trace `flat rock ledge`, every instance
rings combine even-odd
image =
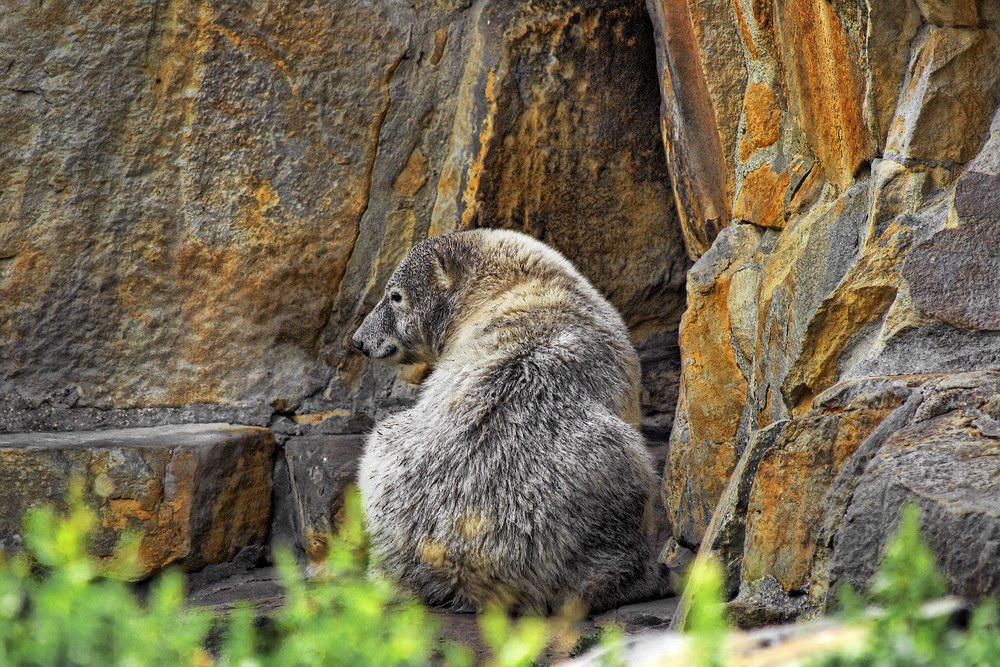
[[[243,548],[265,544],[269,531],[275,438],[269,429],[223,424],[203,424],[82,432],[0,434],[0,550],[14,552],[23,545],[22,519],[29,508],[45,504],[64,508],[72,483],[81,483],[85,502],[98,513],[98,529],[92,548],[94,555],[105,561],[113,558],[122,536],[130,531],[140,537],[138,577],[145,577],[174,563],[189,571],[232,560]]]

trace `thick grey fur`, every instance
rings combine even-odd
[[[385,295],[354,335],[354,344],[370,356],[398,363],[426,362],[433,368],[414,407],[379,422],[368,438],[358,474],[367,523],[378,568],[430,604],[472,611],[496,604],[523,611],[548,612],[579,599],[593,612],[655,595],[661,581],[649,540],[650,512],[655,486],[652,462],[638,430],[639,363],[620,314],[557,251],[514,231],[476,230],[432,238],[414,247],[389,280]]]

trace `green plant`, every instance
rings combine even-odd
[[[880,566],[868,592],[860,594],[846,586],[838,591],[840,609],[837,614],[844,624],[862,629],[864,640],[850,649],[819,656],[813,661],[813,667],[1000,667],[1000,615],[995,601],[984,602],[973,613],[967,629],[956,628],[947,614],[935,613],[929,603],[941,599],[948,589],[936,565],[934,555],[921,536],[919,511],[914,505],[904,508],[898,530],[888,543]],[[685,629],[690,637],[692,663],[701,667],[716,667],[726,664],[724,648],[728,628],[724,618],[721,571],[713,560],[700,558],[692,565],[685,594],[691,597]]]
[[[724,615],[723,574],[720,566],[713,558],[699,558],[694,561],[687,575],[686,594],[690,595],[690,606],[684,630],[690,635],[692,643],[693,661],[697,667],[719,667],[725,663],[724,640],[729,628]]]
[[[511,619],[506,612],[498,608],[492,608],[480,616],[479,625],[484,639],[493,656],[493,664],[497,667],[529,667],[547,646],[551,638],[550,628],[544,619],[536,617],[528,617],[521,619]]]
[[[602,628],[599,635],[599,643],[604,652],[602,659],[602,667],[625,667],[626,663],[624,656],[624,633],[620,626],[612,624]]]
[[[213,622],[210,614],[185,608],[183,580],[177,572],[168,572],[152,586],[146,603],[140,603],[121,577],[134,570],[136,544],[134,540],[124,544],[118,560],[110,564],[108,576],[101,576],[98,564],[86,553],[87,538],[95,524],[95,516],[83,507],[78,488],[73,493],[69,515],[60,518],[49,507],[31,511],[26,520],[25,536],[27,553],[0,561],[0,665],[60,666],[65,665],[196,665],[211,660],[202,643]]]
[[[142,598],[127,581],[137,562],[138,541],[125,539],[113,561],[99,563],[87,554],[87,543],[97,521],[75,489],[65,516],[47,507],[30,511],[25,524],[25,550],[15,557],[0,557],[0,667],[114,666],[133,667],[188,665],[195,667],[306,667],[314,665],[422,665],[432,661],[453,667],[472,664],[470,648],[437,642],[438,622],[421,604],[398,593],[389,582],[364,576],[366,563],[360,508],[357,496],[348,499],[344,529],[331,541],[326,571],[318,581],[306,581],[290,553],[278,553],[277,562],[287,596],[286,605],[261,629],[250,607],[239,607],[224,618],[186,605],[183,575],[170,570],[155,580]],[[931,551],[921,539],[919,512],[907,507],[868,594],[862,596],[848,589],[840,591],[842,620],[867,627],[867,640],[854,651],[817,658],[816,667],[1000,667],[1000,616],[996,604],[988,601],[975,610],[966,629],[957,629],[943,616],[926,613],[926,604],[946,592]],[[571,645],[577,640],[572,612],[550,621],[531,617],[513,619],[500,610],[490,610],[479,619],[482,635],[495,667],[526,667],[535,663],[556,637]],[[693,664],[708,667],[725,665],[724,641],[728,628],[723,615],[721,570],[712,560],[698,560],[689,575],[691,605],[685,630],[691,637]],[[620,664],[621,633],[606,629],[599,634],[608,664]],[[221,637],[212,653],[206,648],[212,636]]]
[[[276,640],[265,643],[249,629],[250,612],[243,611],[236,628],[231,627],[221,660],[224,665],[246,665],[247,656],[256,656],[257,664],[281,667],[304,665],[425,665],[436,648],[437,625],[426,610],[413,599],[401,598],[390,583],[383,579],[371,579],[365,576],[366,563],[360,504],[357,494],[352,494],[347,500],[344,526],[337,539],[331,539],[325,571],[317,581],[307,582],[302,578],[299,566],[286,550],[277,554],[277,564],[286,594],[285,604],[275,617]]]
[[[262,630],[252,609],[244,605],[223,618],[186,604],[183,575],[170,570],[155,580],[143,600],[126,581],[135,570],[138,542],[126,539],[114,562],[98,564],[86,550],[97,517],[84,506],[79,488],[69,500],[70,512],[61,516],[48,507],[30,511],[25,524],[25,550],[15,557],[0,559],[0,667],[148,667],[184,665],[195,667],[270,667],[424,665],[431,661],[454,667],[471,664],[472,652],[465,646],[438,643],[438,622],[419,603],[398,593],[389,582],[364,576],[366,563],[360,505],[355,495],[348,500],[344,529],[331,541],[326,571],[318,581],[306,581],[290,553],[277,554],[277,563],[286,593],[286,604]],[[482,618],[482,631],[499,667],[531,664],[550,642],[552,624],[540,619],[526,618],[513,621],[500,612],[491,612]],[[222,637],[213,653],[206,648],[211,636]]]

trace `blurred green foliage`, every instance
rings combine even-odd
[[[276,562],[286,593],[286,604],[264,625],[248,605],[221,616],[186,604],[183,574],[171,570],[158,577],[143,596],[128,582],[137,562],[138,542],[126,539],[113,562],[99,562],[87,554],[87,545],[97,521],[76,489],[64,516],[47,507],[31,511],[25,521],[25,548],[19,555],[0,559],[0,667],[145,667],[187,665],[194,667],[266,667],[440,665],[459,667],[474,663],[472,648],[439,641],[438,618],[414,600],[400,595],[388,581],[366,576],[365,540],[358,497],[348,499],[345,525],[331,545],[324,573],[308,582],[290,553],[278,553]],[[869,592],[862,596],[848,589],[838,592],[844,621],[867,627],[867,639],[852,650],[816,658],[815,667],[1000,667],[1000,617],[993,602],[976,608],[966,629],[959,629],[945,616],[928,614],[926,604],[947,592],[933,555],[921,538],[919,512],[907,507]],[[487,663],[499,667],[530,667],[554,645],[576,642],[575,617],[570,611],[556,619],[512,618],[502,610],[491,610],[478,617]],[[692,665],[718,667],[726,664],[722,573],[716,563],[699,559],[689,574],[690,609],[686,629],[691,638]],[[604,647],[605,665],[621,665],[622,633],[616,628],[606,628],[589,638]]]
[[[119,560],[109,565],[108,576],[101,576],[96,562],[86,554],[87,539],[95,525],[95,516],[84,507],[75,491],[68,516],[58,517],[49,507],[32,511],[26,519],[25,537],[26,553],[0,562],[0,665],[62,666],[67,665],[107,665],[164,666],[205,664],[209,658],[201,643],[211,628],[212,618],[203,612],[184,609],[183,579],[177,572],[168,573],[153,584],[145,604],[141,604],[121,577],[133,569],[137,546],[134,541],[123,546]]]
[[[928,604],[947,593],[946,584],[936,565],[934,555],[921,536],[919,509],[911,505],[904,508],[898,530],[887,546],[878,572],[867,595],[860,595],[846,586],[838,590],[840,613],[846,620],[866,624],[869,628],[867,641],[855,650],[818,659],[815,667],[1000,667],[1000,619],[995,601],[987,600],[973,611],[967,629],[958,628],[949,614],[935,614]]]
[[[414,600],[400,596],[389,582],[365,576],[366,563],[360,505],[356,495],[349,499],[344,527],[331,544],[324,574],[307,582],[290,552],[277,554],[277,565],[286,593],[286,605],[263,627],[250,607],[242,605],[223,617],[186,604],[183,574],[168,570],[153,582],[147,595],[139,596],[128,581],[137,561],[138,542],[125,540],[115,561],[101,564],[87,554],[88,539],[96,525],[96,515],[85,507],[78,490],[71,495],[68,514],[61,516],[48,507],[31,511],[25,522],[25,550],[12,558],[0,557],[0,667],[151,667],[164,666],[221,667],[396,666],[435,664],[461,667],[474,661],[471,648],[438,641],[439,624],[432,614]],[[499,667],[527,667],[546,649],[553,632],[551,622],[535,618],[512,619],[498,610],[481,616],[482,635],[492,654],[490,663]]]
[[[838,590],[839,608],[838,615],[844,623],[863,628],[865,640],[848,650],[820,655],[811,663],[812,667],[1000,667],[1000,619],[995,601],[986,601],[973,611],[968,627],[959,628],[950,614],[935,613],[930,603],[941,600],[947,591],[946,584],[936,565],[934,555],[921,536],[919,509],[908,505],[903,511],[897,532],[889,541],[878,571],[868,592],[862,595],[845,586]],[[692,597],[685,630],[691,635],[692,663],[698,667],[718,667],[726,664],[725,637],[728,630],[725,622],[721,569],[711,560],[697,559],[689,573],[686,593]]]
[[[687,585],[690,598],[690,609],[686,620],[685,631],[691,636],[694,659],[694,667],[721,667],[724,663],[724,640],[729,628],[724,613],[723,572],[716,560],[698,558],[693,562],[687,577]]]

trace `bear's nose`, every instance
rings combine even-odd
[[[367,353],[365,349],[365,345],[363,341],[356,337],[352,337],[351,341],[353,346],[361,352],[367,356]]]

